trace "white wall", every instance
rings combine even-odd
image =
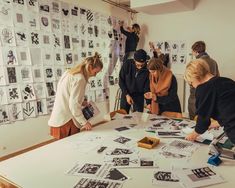
[[[0,157],[4,156],[9,154],[26,148],[45,141],[52,139],[52,138],[49,134],[49,128],[47,123],[49,116],[44,116],[42,117],[34,118],[23,121],[18,121],[12,124],[0,125]],[[101,1],[102,0],[78,0],[80,1],[72,0],[63,0],[69,2],[78,2],[79,6],[100,12],[108,15],[112,15],[126,20],[130,18],[130,13],[127,12],[119,8],[117,8]],[[109,112],[109,107],[107,102],[102,102],[98,104],[98,106],[102,112]],[[101,119],[100,115],[97,119]]]
[[[195,41],[202,40],[206,41],[207,47],[207,51],[211,57],[213,57],[218,63],[221,75],[235,79],[235,58],[234,54],[235,50],[235,42],[234,37],[235,25],[234,23],[235,13],[234,9],[235,5],[235,1],[231,0],[200,0],[196,1],[195,10],[191,11],[168,14],[158,15],[149,15],[140,13],[137,15],[137,19],[138,23],[142,26],[143,30],[142,36],[139,47],[143,47],[147,49],[149,41],[164,40],[185,40],[188,45],[188,52],[191,53],[191,46]],[[175,72],[179,73],[183,73],[185,69],[177,70],[176,68]]]

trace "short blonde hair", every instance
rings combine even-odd
[[[207,64],[205,60],[201,59],[195,59],[197,60],[192,60],[186,67],[185,73],[184,75],[184,79],[189,83],[190,83],[194,80],[199,80],[199,81],[203,79],[208,73],[210,73],[209,65]]]
[[[80,73],[82,73],[84,76],[87,81],[89,77],[88,71],[88,67],[90,64],[92,68],[98,68],[98,66],[101,70],[103,68],[103,64],[101,60],[101,57],[96,51],[94,56],[88,57],[81,63],[74,67],[69,70],[69,73],[73,75]]]

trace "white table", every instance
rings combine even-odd
[[[66,175],[66,171],[70,169],[77,161],[103,161],[103,156],[97,153],[95,149],[86,154],[82,153],[74,146],[81,137],[91,134],[104,135],[108,138],[117,135],[121,134],[113,128],[120,126],[120,121],[112,121],[96,127],[90,132],[82,132],[67,138],[55,142],[4,161],[0,163],[0,175],[10,180],[23,188],[71,188],[79,181],[80,177]],[[162,187],[152,185],[152,180],[154,168],[148,168],[144,169],[140,168],[136,168],[132,169],[122,169],[121,171],[132,179],[126,181],[123,186],[125,188],[141,188]],[[234,172],[235,174],[235,161],[226,159],[223,159],[223,162],[217,169],[220,173],[227,181],[226,183],[214,185],[209,187],[226,188],[233,188],[235,184]],[[205,164],[209,156],[208,153],[208,145],[202,145],[193,155],[189,163],[196,165]],[[154,136],[154,134],[140,129],[130,132],[124,134],[133,138],[140,139],[146,136]],[[161,145],[156,147],[155,149],[150,150],[139,148],[139,151],[144,153],[146,155],[153,155],[167,139],[161,139]],[[160,166],[165,167],[170,166],[169,161],[164,160],[160,160]],[[13,141],[17,143],[17,140]]]

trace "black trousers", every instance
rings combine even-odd
[[[144,108],[144,94],[140,95],[133,95],[131,96],[134,102],[133,106],[133,110],[135,113],[135,111],[139,112],[143,112]],[[132,106],[128,104],[126,100],[126,97],[123,93],[121,96],[120,108],[123,109],[125,109],[128,114],[129,114],[129,112],[131,107]]]

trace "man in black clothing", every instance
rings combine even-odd
[[[144,106],[144,93],[148,92],[150,91],[149,86],[149,72],[146,65],[147,65],[146,60],[147,62],[147,53],[142,49],[138,50],[134,53],[134,60],[132,59],[128,59],[126,63],[124,63],[120,71],[119,76],[119,85],[122,91],[121,100],[121,109],[125,109],[128,114],[131,106],[132,105],[133,105],[133,109],[134,111],[143,112]],[[150,104],[150,101],[148,99],[147,104]]]
[[[225,132],[230,140],[235,144],[235,102],[234,98],[235,94],[235,82],[229,78],[221,77],[217,77],[210,73],[209,65],[202,59],[198,59],[189,63],[186,68],[185,77],[186,81],[192,86],[196,89],[196,113],[198,116],[196,126],[194,131],[190,134],[186,136],[186,139],[192,141],[196,139],[199,135],[204,133],[206,130],[210,129],[211,119],[212,118],[218,121],[219,125],[223,127]]]
[[[127,30],[126,31],[123,27],[124,22],[120,22],[120,29],[121,33],[125,35],[126,36],[125,47],[125,55],[123,59],[123,63],[125,63],[127,59],[133,58],[133,55],[136,50],[139,40],[140,26],[137,24],[133,24],[132,27]]]

